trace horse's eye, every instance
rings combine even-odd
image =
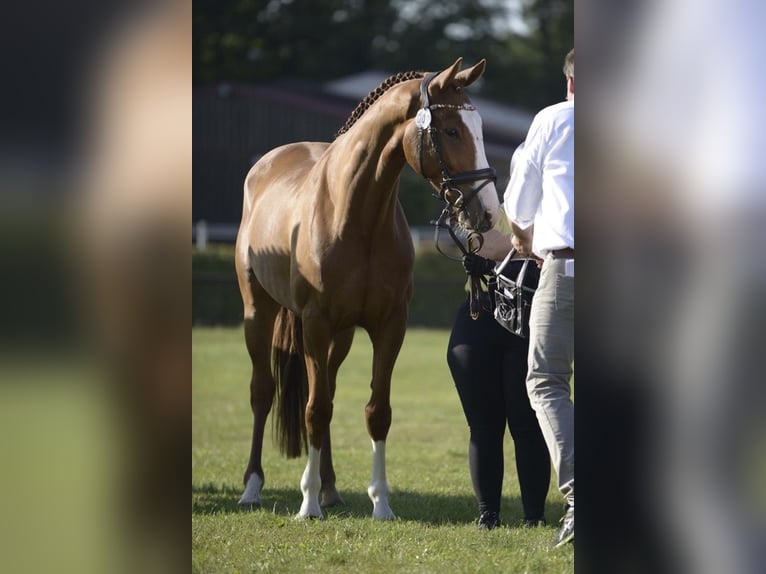
[[[444,131],[447,136],[455,138],[458,137],[458,130],[454,128],[448,128]]]

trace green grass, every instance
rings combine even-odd
[[[372,349],[365,331],[358,331],[352,351],[340,371],[332,426],[333,448],[338,489],[345,500],[344,506],[325,510],[326,521],[294,521],[301,502],[299,479],[305,465],[304,458],[288,460],[280,456],[268,432],[264,447],[265,482],[262,509],[249,512],[239,510],[236,504],[242,489],[242,476],[248,457],[251,426],[248,392],[249,363],[240,328],[193,328],[192,570],[196,572],[306,572],[525,573],[545,574],[573,572],[573,548],[551,549],[551,544],[563,502],[552,481],[546,512],[550,527],[527,530],[518,527],[522,517],[511,437],[506,436],[506,468],[501,515],[505,527],[482,533],[475,528],[476,507],[467,466],[468,431],[446,363],[447,330],[409,329],[395,370],[392,393],[393,422],[387,442],[387,477],[392,490],[389,502],[398,519],[394,523],[371,520],[372,505],[365,492],[371,473],[371,446],[364,425],[364,406],[368,399]]]

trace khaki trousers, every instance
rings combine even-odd
[[[527,390],[531,405],[534,409],[558,477],[558,487],[568,504],[574,507],[574,407],[571,395],[570,379],[573,372],[574,350],[574,277],[565,276],[565,259],[556,259],[550,254],[544,259],[539,283],[533,299],[530,317],[530,342],[528,360]]]

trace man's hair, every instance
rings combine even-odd
[[[563,70],[565,76],[570,77],[568,76],[574,77],[574,48],[566,55]]]

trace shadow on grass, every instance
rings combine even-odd
[[[391,507],[399,520],[413,521],[431,525],[475,523],[477,519],[477,504],[473,496],[457,495],[426,494],[417,491],[395,490],[390,495]],[[277,489],[265,488],[262,494],[262,505],[260,509],[240,508],[237,503],[241,494],[241,488],[228,485],[216,485],[208,483],[201,485],[193,485],[192,515],[227,514],[249,512],[267,512],[282,516],[292,516],[297,514],[303,496],[298,489]],[[323,509],[327,518],[338,517],[368,518],[372,513],[372,504],[365,492],[340,492],[345,504]],[[520,525],[523,521],[521,502],[518,497],[502,497],[501,520],[508,526]],[[561,504],[548,501],[546,505],[546,516],[549,525],[555,525],[563,513]]]

